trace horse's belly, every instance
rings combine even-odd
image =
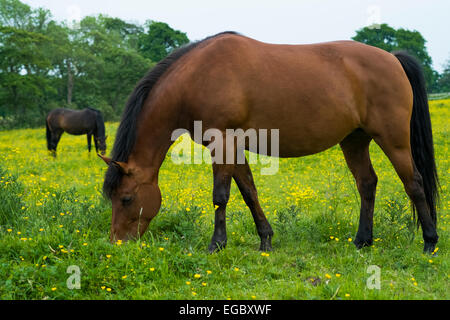
[[[335,108],[332,106],[329,108],[319,108],[313,109],[298,107],[291,107],[288,112],[279,112],[275,113],[267,112],[253,113],[258,115],[251,120],[246,126],[247,129],[254,128],[259,132],[267,135],[267,137],[258,137],[259,141],[268,141],[267,153],[272,156],[276,151],[280,157],[299,157],[318,153],[326,150],[338,144],[359,126],[358,118],[346,108]],[[272,147],[275,152],[270,152]],[[268,129],[262,131],[259,129]]]

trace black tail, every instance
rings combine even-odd
[[[413,108],[410,129],[410,137],[413,160],[417,169],[422,177],[424,190],[427,203],[429,207],[431,216],[435,224],[437,219],[436,214],[436,209],[439,197],[438,191],[439,183],[435,161],[431,121],[430,117],[425,80],[421,64],[414,58],[404,51],[393,53],[401,63],[411,84],[414,96],[413,101]]]
[[[48,150],[51,150],[51,132],[49,126],[47,118],[46,120],[46,132],[47,146]]]

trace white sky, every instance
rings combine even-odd
[[[427,47],[435,69],[441,72],[444,64],[450,57],[450,0],[271,0],[157,0],[21,0],[33,7],[44,7],[50,10],[57,20],[76,20],[87,15],[105,14],[128,21],[142,23],[149,19],[168,23],[171,27],[186,32],[190,40],[198,40],[222,31],[235,31],[264,42],[297,44],[349,39],[355,35],[355,31],[374,22],[387,23],[395,28],[401,27],[412,30],[418,30],[427,41]]]

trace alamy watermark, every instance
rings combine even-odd
[[[77,290],[81,289],[81,271],[78,265],[72,265],[67,268],[66,272],[71,275],[67,278],[66,284],[68,289],[70,290],[77,289]]]
[[[366,24],[369,29],[380,29],[381,27],[381,7],[377,5],[372,5],[367,8],[367,12],[368,16],[367,19]]]
[[[214,128],[210,128],[204,131],[202,121],[195,121],[192,137],[195,143],[193,149],[189,140],[187,144],[184,139],[174,146],[171,153],[171,159],[176,164],[245,164],[246,160],[244,151],[249,150],[248,164],[262,164],[261,175],[273,175],[277,173],[279,168],[279,129],[249,129],[245,130],[241,129],[226,129],[225,132]],[[176,141],[179,137],[190,133],[185,129],[177,129],[172,134],[171,140]],[[206,149],[202,149],[202,145],[206,145]]]
[[[375,289],[380,290],[381,288],[381,269],[379,266],[375,265],[371,265],[367,268],[366,273],[370,274],[366,281],[366,287],[371,290]]]

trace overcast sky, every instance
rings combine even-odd
[[[387,23],[395,28],[401,27],[412,30],[418,30],[427,41],[427,47],[435,69],[441,72],[444,64],[450,57],[450,0],[293,0],[227,0],[223,1],[207,0],[40,0],[21,0],[33,7],[44,7],[50,10],[57,20],[77,20],[87,15],[104,14],[129,21],[142,23],[149,19],[168,23],[173,28],[186,32],[190,40],[197,40],[222,31],[232,30],[264,42],[297,44],[349,39],[354,36],[356,30],[376,22]]]

